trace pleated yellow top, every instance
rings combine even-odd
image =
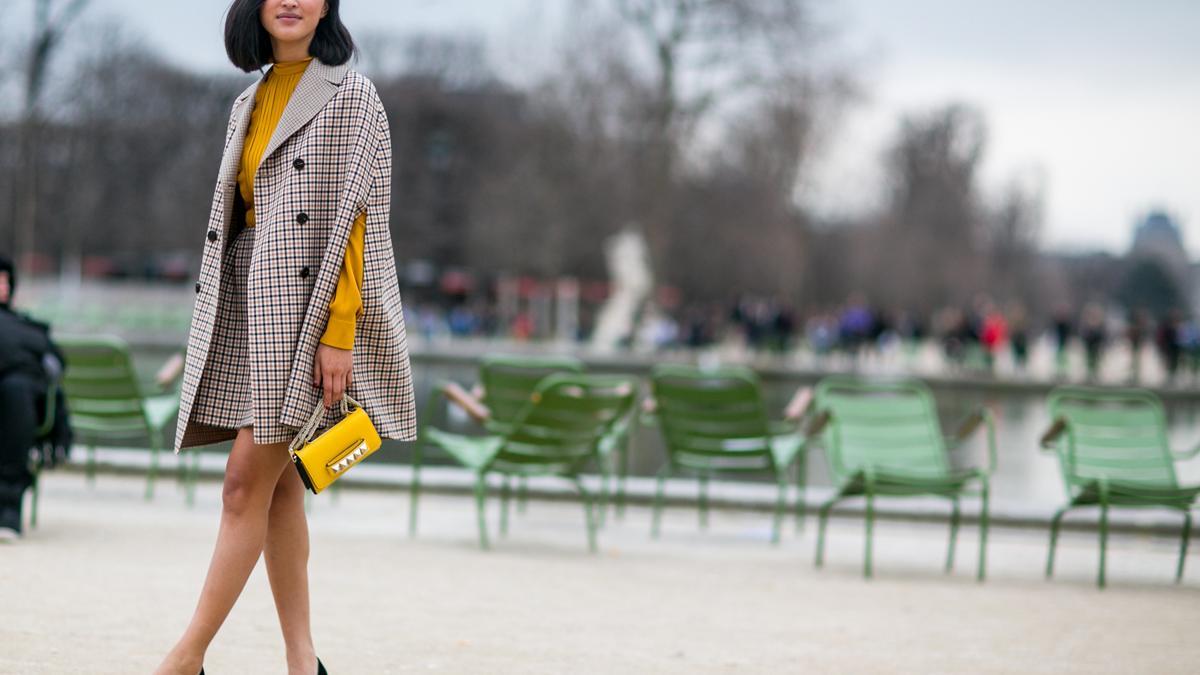
[[[245,221],[248,228],[256,225],[253,200],[254,175],[267,145],[295,88],[313,57],[309,57],[301,60],[274,63],[255,93],[254,104],[243,148],[238,177],[239,190],[246,205]],[[325,344],[342,349],[352,349],[357,319],[362,313],[361,291],[366,217],[365,211],[353,223],[336,289],[329,306],[330,313],[326,329],[320,341]]]

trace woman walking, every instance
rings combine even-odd
[[[324,427],[340,420],[342,396],[349,395],[362,405],[381,437],[412,441],[416,434],[415,406],[401,302],[389,227],[391,148],[387,116],[372,82],[348,66],[356,47],[339,17],[339,0],[235,0],[226,13],[225,42],[230,61],[246,72],[268,68],[233,103],[207,229],[186,358],[174,450],[233,439],[224,477],[219,535],[196,610],[184,634],[160,664],[156,675],[192,675],[203,670],[203,655],[240,594],[259,557],[263,555],[283,635],[290,675],[326,673],[315,652],[310,626],[307,568],[309,545],[302,484],[286,447],[319,404],[325,407]]]

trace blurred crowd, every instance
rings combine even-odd
[[[1067,377],[1071,351],[1081,352],[1086,379],[1097,380],[1109,357],[1123,349],[1130,381],[1141,381],[1147,352],[1157,359],[1168,382],[1186,375],[1200,379],[1200,319],[1176,309],[1158,317],[1145,309],[1115,311],[1097,302],[1078,309],[1062,305],[1045,317],[1034,317],[1021,302],[1002,304],[981,296],[964,307],[949,306],[925,312],[873,305],[862,294],[853,294],[841,305],[801,313],[782,298],[746,294],[724,307],[714,304],[687,304],[672,312],[655,312],[644,317],[639,333],[625,342],[652,349],[706,348],[725,343],[741,344],[748,351],[785,355],[804,350],[820,362],[836,360],[853,368],[889,353],[913,354],[933,340],[945,368],[952,372],[995,373],[1001,360],[1013,374],[1028,372],[1032,348],[1040,339],[1052,347],[1055,375]],[[406,311],[411,326],[425,337],[497,337],[523,340],[547,337],[539,327],[553,330],[552,322],[526,309],[506,319],[487,303],[459,304],[447,309],[430,303]],[[590,309],[581,308],[577,342],[589,339]]]

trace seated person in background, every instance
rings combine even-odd
[[[11,304],[16,278],[12,262],[0,255],[0,542],[13,540],[21,534],[23,495],[33,480],[29,466],[32,448],[39,451],[38,461],[43,464],[53,463],[65,457],[70,447],[71,436],[61,389],[57,390],[54,426],[46,436],[37,439],[38,428],[43,424],[48,386],[59,379],[64,368],[64,358],[49,336],[49,326],[15,311]]]

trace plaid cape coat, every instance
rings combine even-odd
[[[366,208],[361,314],[356,328],[352,380],[348,393],[363,406],[381,437],[412,441],[416,435],[415,399],[389,223],[392,148],[387,117],[372,81],[345,65],[328,65],[315,57],[301,77],[265,149],[254,179],[256,227],[248,279],[248,338],[255,425],[255,443],[290,439],[312,414],[323,394],[312,382],[315,351],[326,324],[353,221]],[[203,253],[186,355],[174,450],[234,438],[235,432],[190,420],[203,369],[222,366],[207,360],[220,293],[223,255],[244,221],[235,216],[235,203],[242,204],[237,185],[238,167],[260,77],[236,98],[231,108],[224,148],[203,243]],[[326,410],[325,427],[341,419],[340,406]]]

